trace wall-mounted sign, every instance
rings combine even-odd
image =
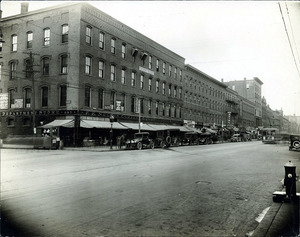
[[[154,71],[150,70],[146,68],[144,68],[140,66],[139,65],[139,70],[149,74],[152,75],[154,75]]]
[[[8,93],[0,93],[0,109],[8,109]]]
[[[23,108],[23,99],[15,99],[14,102],[14,104],[11,104],[11,108],[15,109],[18,108]]]

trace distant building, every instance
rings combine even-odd
[[[224,82],[230,88],[235,91],[241,96],[247,99],[255,104],[255,127],[263,126],[262,125],[262,100],[261,87],[263,83],[259,78],[255,77],[253,79],[249,79],[239,80]]]

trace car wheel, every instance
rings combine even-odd
[[[154,149],[154,142],[151,142],[150,144],[150,148],[153,149]]]
[[[140,150],[142,149],[142,144],[143,143],[139,142],[137,144],[137,149]]]

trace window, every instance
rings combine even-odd
[[[62,43],[67,43],[68,42],[68,38],[69,28],[68,24],[64,24],[63,26],[62,24]]]
[[[182,70],[180,70],[179,73],[180,80],[182,80]]]
[[[32,92],[30,88],[26,88],[24,91],[24,108],[30,108],[31,106],[31,98]]]
[[[151,91],[152,91],[152,78],[149,78],[148,83],[148,90]]]
[[[162,71],[163,69],[163,74],[165,74],[166,70],[165,72],[166,68],[166,64],[167,63],[163,62],[163,67]]]
[[[169,65],[169,77],[171,77],[172,73],[172,67],[173,66]]]
[[[167,83],[163,82],[162,87],[162,93],[164,96],[166,91],[165,90],[165,84]]]
[[[174,89],[174,96],[176,99],[177,95],[177,86],[175,86]]]
[[[12,126],[14,126],[14,118],[13,117],[9,117],[7,120],[7,125],[11,127]]]
[[[99,89],[98,92],[98,107],[101,109],[103,109],[104,101],[104,90],[103,89]]]
[[[159,80],[156,80],[156,93],[160,92],[159,91]]]
[[[42,107],[48,107],[48,87],[42,87],[41,90],[41,96],[42,102],[41,100]]]
[[[150,99],[148,102],[148,114],[151,115],[152,111],[152,102]]]
[[[105,34],[102,32],[100,32],[99,35],[99,48],[103,50],[104,49],[105,41]]]
[[[49,74],[49,69],[50,59],[47,57],[46,57],[42,59],[42,73],[44,76],[48,76]]]
[[[125,111],[125,98],[126,98],[125,94],[122,94],[120,98],[120,101],[119,101],[116,109],[120,111]]]
[[[13,51],[17,51],[17,35],[12,35],[12,39],[11,37],[12,41],[11,39],[12,45],[11,51],[12,50]]]
[[[124,58],[125,60],[126,54],[126,45],[124,42],[122,45],[122,58]]]
[[[122,84],[126,84],[126,69],[122,69],[121,74],[121,82]]]
[[[66,106],[67,98],[67,86],[65,85],[64,85],[60,86],[60,88],[59,93],[60,91],[59,102],[60,104],[58,105],[62,106]]]
[[[159,72],[159,59],[157,59],[156,62],[156,71]]]
[[[162,103],[162,116],[165,116],[165,103]]]
[[[159,114],[159,108],[157,100],[155,103],[155,112],[158,117]]]
[[[115,106],[115,99],[116,93],[113,91],[111,91],[110,100],[110,105],[112,110],[114,110]]]
[[[91,107],[91,88],[90,86],[86,86],[85,89],[85,99],[84,106],[89,107]]]
[[[115,46],[116,42],[116,39],[112,38],[111,41],[111,53],[114,54],[115,54],[115,50],[116,50]]]
[[[235,90],[235,85],[232,85],[232,90]]]
[[[25,76],[26,78],[30,78],[32,73],[32,63],[31,59],[27,59],[26,61],[25,59]]]
[[[141,97],[139,101],[140,105],[140,113],[142,113],[143,115],[144,111],[144,99],[142,98]]]
[[[23,122],[23,126],[30,126],[31,122],[30,118],[28,117],[24,117],[22,121]]]
[[[50,44],[50,30],[51,29],[48,28],[44,29],[43,44],[45,46],[49,46]]]
[[[177,68],[175,66],[174,71],[174,78],[177,79]]]
[[[131,98],[131,112],[133,112],[134,114],[135,110],[135,98],[133,95]]]
[[[149,69],[152,69],[152,56],[149,56]]]
[[[2,64],[0,62],[0,82],[2,78]]]
[[[9,91],[9,108],[14,108],[15,98],[15,91],[16,90],[12,89],[10,90]]]
[[[140,89],[144,89],[144,75],[141,75],[140,78]]]
[[[169,83],[168,90],[168,95],[171,96],[171,89],[172,85],[170,84]]]
[[[13,62],[10,62],[10,74],[9,77],[10,75],[10,80],[16,79],[16,67],[17,65],[15,61],[11,61]]]
[[[66,74],[67,72],[68,60],[68,56],[66,55],[62,55],[61,58],[61,72],[62,74]]]
[[[131,86],[134,87],[136,86],[136,74],[137,73],[133,72],[131,74]]]
[[[92,37],[91,36],[92,32],[92,28],[89,26],[87,26],[86,29],[86,43],[90,45],[92,44]]]
[[[99,63],[99,69],[98,74],[99,78],[104,78],[104,62],[100,60]]]
[[[92,58],[90,56],[86,56],[85,61],[85,74],[90,75],[91,75],[92,72],[91,71]]]
[[[111,65],[111,78],[110,76],[111,80],[112,81],[116,81],[116,66],[115,65]]]
[[[31,48],[32,48],[33,34],[32,32],[27,32],[27,45],[26,45],[28,49]]]

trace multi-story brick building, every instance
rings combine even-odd
[[[255,104],[255,127],[262,126],[262,100],[261,87],[263,83],[259,78],[255,77],[253,79],[249,79],[230,81],[224,83],[227,85],[232,89],[238,92],[239,95],[247,99]]]
[[[181,124],[183,119],[182,114],[182,83],[184,64],[185,59],[106,14],[86,3],[69,3],[30,12],[25,9],[21,14],[1,19],[1,29],[5,43],[2,48],[4,57],[1,61],[1,117],[2,137],[11,134],[33,134],[32,121],[36,127],[58,119],[64,119],[67,127],[79,127],[79,121],[83,119],[89,120],[108,121],[111,114],[120,121],[138,121],[139,113],[139,107],[142,121],[150,123]]]
[[[136,128],[139,121],[145,124],[155,124],[174,125],[193,124],[198,127],[227,125],[231,126],[250,125],[251,102],[244,101],[242,107],[236,90],[204,73],[190,65],[185,65],[184,58],[120,22],[94,7],[86,3],[74,2],[29,12],[28,5],[22,4],[21,14],[0,19],[1,31],[3,36],[2,55],[6,55],[0,60],[1,79],[0,84],[0,102],[1,136],[3,138],[9,135],[30,135],[42,132],[44,128],[59,127],[58,131],[66,143],[78,144],[84,137],[99,136],[101,128],[101,134],[110,135],[111,124],[109,119],[113,117],[118,121],[113,123],[114,129]],[[256,84],[263,84],[256,78],[253,83],[254,98],[259,99],[260,93]]]

